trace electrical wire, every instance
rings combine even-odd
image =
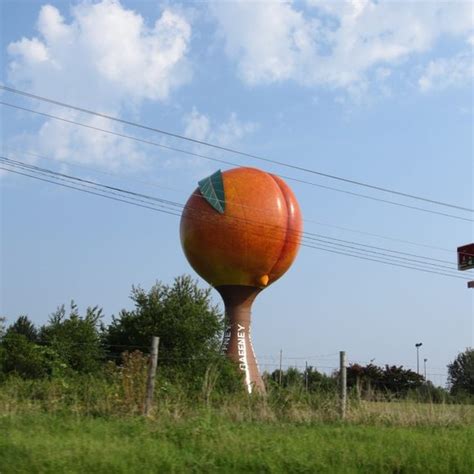
[[[169,146],[148,140],[143,139],[133,136],[97,127],[43,112],[0,101],[1,105],[29,112],[89,129],[131,140],[142,143],[185,154],[233,166],[242,167],[239,164],[232,162],[211,157],[190,151]],[[469,222],[474,222],[474,220],[459,216],[442,212],[401,203],[345,190],[324,185],[288,176],[277,174],[278,177],[296,182],[313,186],[323,189],[330,190],[362,198],[394,205],[401,207],[433,214]]]
[[[0,157],[1,160],[13,166],[20,166],[22,169],[33,170],[47,176],[53,176],[57,179],[64,181],[64,179],[79,181],[82,186],[89,187],[94,186],[93,190],[97,185],[114,195],[123,196],[120,193],[130,194],[134,197],[130,198],[141,203],[149,204],[148,202],[135,196],[138,196],[165,204],[167,209],[170,205],[181,208],[185,207],[182,204],[146,195],[140,193],[136,193],[120,188],[112,187],[80,178],[67,175],[24,163],[9,159],[5,157]],[[379,254],[389,258],[395,258],[399,259],[436,267],[444,268],[451,270],[450,268],[443,265],[434,264],[427,262],[420,262],[413,259],[409,259],[405,258],[365,249],[360,249],[355,247],[338,244],[320,239],[309,238],[304,231],[303,233],[294,234],[298,240],[303,234],[303,238],[315,240],[320,243],[345,247],[361,252],[368,252],[374,254]],[[429,259],[429,257],[420,256],[415,254],[411,254],[404,252],[399,252],[389,249],[385,249],[378,247],[374,248],[421,258]],[[248,224],[255,226],[257,224],[261,225],[263,224],[246,219],[239,219],[236,215],[233,219],[241,220]],[[336,239],[333,240],[351,243],[364,247],[364,244]],[[433,260],[444,262],[441,260],[435,259]],[[161,204],[157,207],[164,207]],[[273,229],[274,225],[269,227]]]
[[[346,227],[322,222],[304,217],[302,221],[326,227],[334,228],[336,229],[386,240],[396,242],[412,245],[453,254],[457,254],[455,250],[419,242],[379,234]],[[189,191],[182,188],[171,187],[157,182],[144,180],[114,172],[101,170],[97,168],[86,166],[80,163],[68,159],[65,163],[81,169],[122,179],[136,182],[140,184],[178,192],[189,196]],[[7,147],[11,152],[27,155],[58,164],[58,160],[25,150],[14,149]],[[255,206],[250,208],[255,209]],[[249,206],[244,207],[249,208]]]
[[[442,263],[446,263],[452,265],[456,265],[452,262],[447,260],[439,259],[431,257],[427,257],[411,253],[399,251],[382,247],[359,243],[357,242],[341,239],[336,238],[319,234],[310,233],[311,236],[315,236],[336,241],[337,242],[341,242],[361,246],[393,253],[403,255],[415,257],[420,258],[425,258],[434,261]],[[320,240],[309,236],[306,238],[314,240]]]
[[[47,179],[13,170],[0,166],[0,169],[23,176],[32,178],[67,188],[76,190],[90,194],[98,196],[107,198],[112,200],[121,202],[149,209],[155,211],[161,212],[179,217],[181,215],[178,214],[157,209],[156,207],[148,206],[134,203],[124,199],[120,199],[110,196],[96,192],[94,192],[79,188],[71,185],[62,184],[52,180]]]
[[[460,210],[474,213],[473,209],[449,203],[391,189],[335,175],[330,174],[268,158],[253,154],[195,139],[153,127],[122,119],[106,114],[101,113],[48,98],[6,86],[0,84],[0,89],[16,94],[74,110],[96,116],[127,125],[158,133],[190,142],[254,159],[281,166],[339,181],[400,196]]]
[[[59,183],[50,179],[47,179],[21,172],[9,169],[2,166],[0,169],[39,180],[84,192],[102,197],[129,204],[172,215],[179,217],[180,214],[161,209],[157,209],[156,207],[141,204],[124,199],[93,191],[82,189],[75,186]],[[467,280],[466,278],[456,275],[415,266],[411,266],[362,256],[347,252],[340,252],[333,249],[330,249],[319,246],[315,246],[302,243],[301,245],[305,247],[321,250],[332,253],[358,258],[364,260],[382,263],[388,265],[431,273],[453,278]]]
[[[446,264],[455,265],[448,261],[394,250],[331,237],[306,231],[295,233],[296,238],[302,237],[320,243],[349,248],[354,250],[387,256],[387,254],[371,250],[363,249],[354,246],[364,247],[407,256],[430,260]],[[0,160],[25,169],[32,169],[42,173],[77,181],[94,186],[99,186],[105,189],[128,194],[137,197],[159,202],[170,206],[174,206],[181,209],[185,207],[183,204],[140,193],[136,193],[122,188],[114,187],[57,172],[15,160],[0,155]],[[444,265],[440,265],[427,262],[421,262],[413,259],[389,255],[389,257],[413,262],[451,270],[451,268]],[[262,225],[262,223],[244,219],[246,224],[254,225],[257,224]],[[332,242],[326,239],[353,245],[350,246]],[[135,199],[139,202],[148,203],[142,199]],[[263,209],[253,208],[261,211]],[[235,215],[234,219],[239,219]],[[272,230],[275,227],[271,226]]]
[[[365,255],[380,256],[391,259],[395,261],[406,261],[424,265],[426,265],[451,271],[453,270],[453,268],[443,265],[420,261],[415,259],[386,254],[386,253],[369,250],[362,249],[352,246],[345,245],[340,243],[326,242],[322,240],[316,239],[307,238],[311,243],[316,240],[318,245],[323,245],[335,246],[338,248],[346,249],[350,249],[352,253],[356,253]],[[329,247],[330,250],[333,247]]]
[[[106,351],[105,358],[123,359],[123,355],[116,355],[110,352],[114,348],[131,349],[144,349],[147,353],[150,349],[150,345],[105,343],[100,341],[66,341],[65,346],[81,346],[85,347],[98,346]],[[325,361],[327,364],[329,356],[333,356],[328,362],[336,360],[335,356],[340,353],[336,353],[321,355],[299,356],[294,356],[284,357],[281,364],[282,367],[295,368],[331,369],[336,370],[340,369],[339,365],[327,366],[317,365],[302,365],[286,362],[296,360],[309,362],[314,361]],[[216,354],[212,356],[194,356],[188,357],[166,356],[160,358],[160,360],[175,361],[206,360],[219,360],[223,357]],[[261,361],[258,365],[265,367],[280,367],[280,363],[275,361],[279,358],[275,355],[256,355],[256,359]],[[402,364],[384,364],[384,366],[408,369],[413,371],[417,368],[412,365]],[[427,376],[435,376],[446,377],[447,373],[427,373]],[[349,364],[348,368],[354,365],[368,364],[367,362],[359,361],[354,361]],[[44,341],[39,345],[50,346],[55,345]],[[437,367],[431,367],[431,369],[438,370],[442,370],[445,368]],[[370,379],[374,381],[384,381],[385,379]],[[376,367],[383,369],[381,365]],[[274,361],[273,363],[266,361]]]

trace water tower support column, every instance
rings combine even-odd
[[[234,285],[223,285],[216,288],[224,301],[227,325],[223,343],[223,350],[231,360],[235,361],[245,375],[244,383],[249,393],[256,392],[261,393],[265,393],[265,387],[263,381],[259,372],[251,340],[250,325],[251,327],[251,308],[254,301],[261,289],[257,287]]]

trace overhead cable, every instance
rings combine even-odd
[[[229,165],[236,166],[242,166],[236,163],[211,157],[190,151],[169,146],[159,143],[120,133],[86,124],[61,117],[55,115],[0,101],[0,104],[6,106],[33,113],[50,118],[108,134],[169,150]],[[470,222],[474,222],[474,220],[467,218],[430,209],[422,208],[388,200],[328,186],[296,178],[278,174],[279,177],[296,182],[338,192],[371,200],[386,203],[397,206],[460,220]]]
[[[116,201],[132,205],[149,209],[154,211],[172,215],[179,217],[180,213],[157,208],[155,205],[146,205],[131,201],[128,199],[123,199],[108,195],[104,193],[83,189],[77,186],[60,183],[52,179],[42,178],[33,174],[23,173],[0,165],[0,169],[42,181],[58,185],[64,187],[84,192]],[[300,244],[304,247],[320,250],[328,252],[380,263],[393,266],[436,274],[448,277],[466,280],[464,277],[442,271],[437,271],[423,267],[404,264],[369,257],[349,252],[343,252],[325,247],[312,245],[303,242]]]
[[[333,228],[349,232],[378,238],[382,239],[421,247],[451,253],[456,253],[454,250],[425,243],[374,233],[323,222],[309,218],[303,218],[303,222],[312,223],[321,226]],[[182,188],[178,188],[162,184],[154,181],[139,179],[132,176],[103,170],[85,165],[76,161],[72,161],[68,159],[66,164],[85,170],[118,178],[122,180],[133,181],[137,183],[149,186],[173,191],[188,195],[189,191]],[[31,156],[57,164],[59,160],[29,151],[10,148],[11,152]]]
[[[297,232],[296,238],[302,237],[308,240],[315,241],[325,244],[337,245],[375,254],[381,253],[370,249],[374,249],[383,251],[382,255],[387,255],[386,252],[394,253],[393,257],[398,258],[402,260],[415,261],[415,260],[397,256],[401,255],[443,263],[455,266],[454,262],[396,250],[366,244],[349,240],[339,239],[333,237],[307,231]],[[48,169],[8,158],[4,156],[0,156],[0,160],[5,162],[31,170],[32,169],[39,172],[76,181],[94,186],[99,186],[105,189],[157,202],[181,209],[184,208],[184,204],[149,195],[128,190],[114,186],[107,185],[82,178],[61,173]],[[451,269],[445,265],[441,265],[424,262],[417,262],[444,268]],[[262,225],[260,222],[256,222],[245,219],[245,223],[253,225],[257,224]],[[147,202],[139,198],[138,202]],[[351,246],[340,244],[339,242],[346,244],[351,244]],[[261,211],[261,208],[251,208]],[[357,247],[367,247],[361,249]],[[235,217],[233,218],[239,220],[239,218]],[[269,226],[273,229],[275,226]]]
[[[339,181],[388,193],[429,203],[474,213],[474,209],[469,208],[404,192],[347,178],[322,172],[308,168],[272,159],[230,148],[214,144],[201,140],[195,139],[179,134],[130,121],[88,109],[38,95],[16,89],[8,86],[0,85],[0,89],[13,93],[63,107],[96,116],[127,125],[158,133],[168,136],[227,152],[280,166],[285,167]]]

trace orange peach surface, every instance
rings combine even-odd
[[[236,168],[222,173],[225,196],[225,212],[220,215],[202,196],[197,188],[187,202],[182,215],[180,229],[181,242],[186,256],[191,265],[198,274],[215,287],[223,285],[240,285],[253,286],[262,288],[272,283],[283,275],[294,261],[299,247],[302,229],[302,218],[298,203],[292,191],[281,178],[254,168]]]

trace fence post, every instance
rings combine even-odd
[[[147,417],[152,407],[155,383],[155,379],[157,367],[158,354],[159,342],[159,337],[153,335],[152,340],[150,358],[148,368],[147,380],[146,395],[144,407],[144,415]]]
[[[339,379],[340,385],[340,411],[341,419],[345,419],[346,413],[347,391],[347,384],[346,361],[346,355],[345,351],[340,351],[340,375],[339,373],[340,381]]]
[[[279,384],[281,387],[282,381],[282,356],[283,352],[281,348],[280,350],[280,354],[279,369]]]

